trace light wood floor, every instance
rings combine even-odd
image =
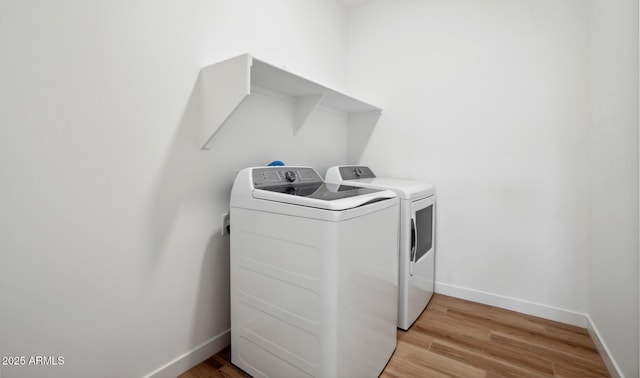
[[[544,376],[567,377],[609,377],[608,373],[586,329],[446,296],[436,294],[420,317],[408,331],[398,331],[398,343],[395,351],[381,375],[382,378],[403,377],[486,377],[522,376],[537,377]],[[183,374],[179,378],[248,377],[245,373],[230,363],[230,349],[229,347]]]

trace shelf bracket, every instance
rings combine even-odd
[[[314,94],[310,95],[302,96],[296,98],[295,102],[294,125],[294,135],[298,135],[299,132],[308,119],[311,114],[314,110],[321,102],[325,96],[325,94]]]
[[[208,66],[201,69],[199,79],[201,102],[201,116],[200,145],[203,150],[209,149],[213,137],[218,130],[229,118],[243,101],[250,93],[250,72],[252,60],[248,53],[226,61]]]

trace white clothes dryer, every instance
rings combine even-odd
[[[396,344],[398,264],[396,254],[389,251],[397,246],[398,199],[393,191],[325,184],[314,168],[280,166],[247,168],[239,172],[232,188],[230,206],[231,234],[230,274],[232,362],[254,377],[374,377],[380,374],[394,351]]]
[[[406,330],[412,325],[425,308],[434,293],[435,265],[435,189],[433,185],[424,182],[376,177],[369,167],[363,166],[348,165],[331,167],[324,178],[327,183],[344,184],[366,188],[373,188],[391,190],[395,192],[400,199],[400,216],[399,225],[400,241],[397,247],[399,263],[398,328]]]

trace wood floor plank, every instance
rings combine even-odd
[[[516,350],[520,350],[527,353],[532,353],[543,357],[550,360],[555,365],[559,364],[563,366],[586,370],[592,372],[598,376],[608,376],[608,372],[602,360],[597,351],[589,354],[576,354],[568,349],[556,349],[556,345],[549,345],[542,343],[531,342],[524,339],[496,332],[492,337],[495,342],[500,343]]]
[[[529,347],[533,347],[537,350],[543,349],[547,351],[552,351],[561,355],[569,355],[584,359],[591,359],[598,354],[595,347],[592,348],[574,344],[568,341],[536,334],[527,334],[505,333],[498,330],[492,334],[492,340],[496,340],[496,336],[508,337],[519,340],[521,348]]]
[[[436,371],[442,374],[452,377],[483,377],[487,374],[483,369],[473,366],[463,361],[451,359],[445,356],[415,346],[404,342],[399,342],[392,358],[399,363],[407,364],[409,362],[427,369]],[[382,375],[383,377],[389,367],[388,365]],[[393,371],[388,372],[393,374]]]
[[[498,326],[512,329],[516,329],[528,332],[537,333],[545,333],[545,326],[537,322],[519,317],[517,313],[506,311],[501,311],[491,307],[489,308],[479,308],[474,311],[466,310],[464,311],[459,309],[453,308],[448,309],[447,316],[463,321],[475,321],[473,325],[480,326],[486,325],[491,329]]]
[[[472,314],[464,314],[452,309],[447,312],[447,316],[457,320],[462,323],[472,325],[477,328],[514,336],[533,344],[542,344],[554,349],[581,356],[588,358],[597,352],[596,347],[590,339],[586,340],[566,330],[557,329],[557,332],[549,332],[548,328],[544,327],[534,331],[530,326],[521,327],[512,323],[505,323]]]
[[[428,311],[433,312],[440,314],[445,315],[448,309],[449,308],[445,306],[437,303],[433,303],[433,304],[430,303],[428,307],[429,308],[424,311]]]
[[[561,363],[554,363],[554,372],[556,377],[602,377],[608,375],[599,370],[595,371],[585,367],[581,366],[570,365]]]
[[[545,335],[549,336],[572,343],[572,344],[581,345],[588,348],[592,350],[596,350],[595,345],[588,332],[582,332],[586,330],[576,327],[572,329],[565,327],[550,325],[545,325]]]
[[[178,378],[205,378],[214,377],[216,370],[209,366],[205,363],[201,363],[179,376]]]
[[[467,350],[485,355],[487,358],[508,364],[520,366],[532,372],[535,372],[539,375],[553,375],[553,366],[552,361],[541,356],[525,351],[508,347],[492,341],[477,340],[473,343],[457,344],[465,347]],[[435,340],[439,342],[442,340]]]
[[[487,372],[502,376],[527,376],[532,377],[553,376],[553,370],[550,364],[548,370],[545,372],[530,369],[521,364],[519,365],[508,362],[503,359],[497,359],[485,354],[476,352],[464,347],[458,347],[451,344],[435,341],[429,350],[452,359],[466,363],[479,368]]]
[[[439,306],[444,306],[462,312],[483,316],[503,324],[508,324],[524,328],[531,326],[533,331],[537,331],[549,327],[556,329],[561,329],[584,335],[590,339],[588,331],[584,328],[576,326],[517,312],[510,310],[492,306],[480,304],[462,299],[436,294],[434,297]]]
[[[412,327],[421,332],[432,337],[440,339],[451,339],[461,343],[475,343],[476,340],[490,340],[490,330],[478,328],[472,325],[463,323],[451,318],[447,315],[442,315],[435,313],[425,311],[415,323]]]
[[[586,329],[508,310],[451,297],[435,294],[425,310],[408,331],[398,330],[397,347],[380,376],[386,378],[431,377],[503,377],[507,376],[608,377],[608,372],[597,350]],[[185,373],[179,378],[210,378],[215,377],[242,378],[249,377],[244,372],[231,364],[230,349],[226,349]]]
[[[230,364],[226,364],[225,366],[221,367],[218,371],[218,373],[220,377],[231,378],[245,378],[250,377],[240,369]]]
[[[441,378],[447,378],[451,376],[427,367],[416,364],[412,361],[408,361],[400,358],[391,358],[385,369],[381,375],[380,378],[395,378],[418,377]]]
[[[231,356],[230,347],[227,347],[217,354],[211,357],[179,376],[178,378],[248,378],[250,376],[240,369],[231,363]]]
[[[398,342],[402,341],[413,345],[420,348],[428,349],[435,338],[427,334],[420,329],[416,328],[413,332],[406,332],[398,330],[397,334],[397,338]]]
[[[442,341],[447,340],[457,345],[464,345],[467,350],[485,354],[490,358],[507,363],[514,364],[513,363],[525,366],[528,370],[537,372],[538,375],[548,375],[553,373],[551,362],[540,357],[529,353],[525,353],[493,343],[487,336],[492,332],[495,327],[482,323],[482,327],[478,327],[478,324],[467,320],[474,319],[474,315],[465,315],[460,317],[456,317],[455,320],[448,319],[448,323],[449,327],[441,329],[439,326],[441,322],[447,319],[447,315],[443,317],[435,314],[432,316],[425,316],[423,313],[423,321],[418,325],[413,327],[407,334],[413,334],[419,331],[421,335],[431,336],[434,340]],[[469,326],[475,330],[482,329],[476,336],[468,336],[472,334],[462,325]],[[448,314],[457,310],[450,309]],[[431,322],[426,323],[426,319],[431,319]]]

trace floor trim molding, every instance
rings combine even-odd
[[[440,282],[435,282],[435,292],[438,293],[506,309],[585,328],[587,329],[612,377],[623,377],[621,371],[613,358],[591,318],[586,314],[564,309],[523,300],[504,296]]]
[[[176,377],[202,362],[211,356],[217,353],[226,347],[231,344],[231,333],[230,329],[217,335],[171,361],[145,376],[145,378]]]
[[[612,377],[624,377],[618,365],[612,357],[605,343],[593,321],[588,315],[587,318],[587,329],[597,348],[609,372]]]
[[[435,282],[435,292],[455,297],[523,313],[585,328],[587,327],[587,315],[582,313],[515,298],[495,294],[439,282]]]

